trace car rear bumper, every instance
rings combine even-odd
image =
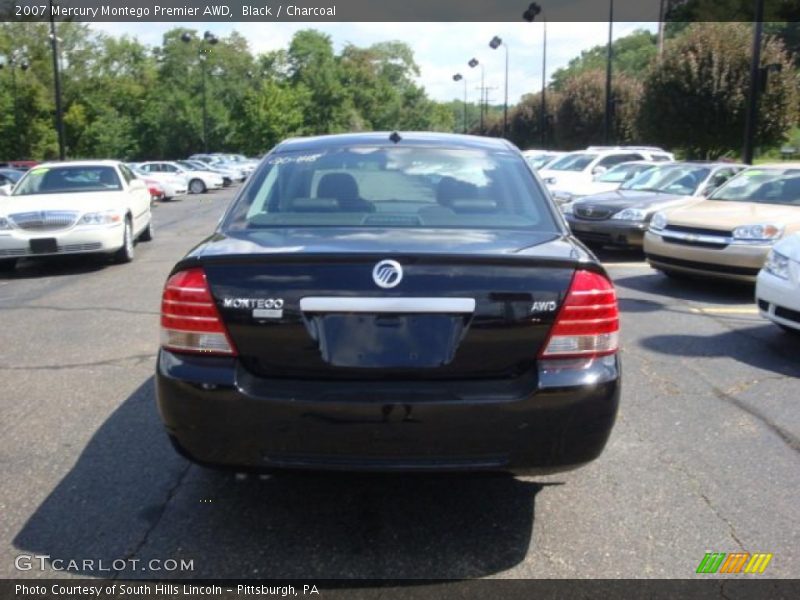
[[[164,188],[165,196],[170,198],[184,195],[188,194],[188,187],[184,184],[178,185],[176,184],[166,183],[161,185]]]
[[[676,271],[716,278],[754,283],[759,272],[763,266],[771,246],[767,245],[730,245],[720,248],[705,247],[700,245],[690,245],[668,242],[661,236],[648,231],[645,236],[644,250],[648,262],[657,269]]]
[[[374,471],[507,471],[522,474],[558,472],[575,468],[596,458],[603,450],[615,420],[620,392],[620,371],[616,356],[595,361],[588,368],[565,370],[550,369],[513,384],[493,382],[364,382],[262,380],[248,373],[236,359],[182,356],[162,350],[159,355],[156,381],[159,410],[172,441],[182,454],[200,464],[242,470],[297,469]]]
[[[774,322],[800,331],[800,294],[798,294],[798,286],[787,280],[779,278],[763,270],[758,274],[756,289],[756,301],[761,315]]]
[[[584,242],[593,243],[600,243],[610,245],[643,247],[644,234],[648,227],[648,223],[631,221],[611,220],[593,221],[578,219],[568,215],[567,220],[574,235]]]
[[[93,253],[109,253],[117,251],[123,245],[123,227],[121,223],[116,225],[91,227],[86,226],[76,227],[67,230],[53,231],[29,231],[16,229],[0,232],[0,258],[19,258],[35,256],[50,256],[68,254]],[[32,247],[30,240],[55,239],[56,251],[35,251]]]

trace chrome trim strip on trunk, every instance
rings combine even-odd
[[[474,313],[476,305],[475,298],[432,298],[418,297],[414,298],[366,297],[305,297],[300,299],[300,309],[304,312],[339,313],[432,313],[441,314],[464,313],[469,314]]]

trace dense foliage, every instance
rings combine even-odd
[[[734,153],[741,149],[750,79],[750,57],[751,27],[733,23],[705,23],[692,25],[683,34],[667,44],[662,61],[650,69],[645,77],[638,121],[643,136],[669,146],[682,148],[689,157],[712,158],[728,153]],[[762,48],[762,65],[773,65],[781,71],[770,73],[760,97],[757,137],[757,143],[766,146],[779,144],[796,120],[798,96],[797,92],[798,78],[790,59],[777,39],[768,36]]]
[[[60,22],[64,116],[67,150],[69,157],[117,157],[127,159],[181,157],[203,149],[202,85],[205,72],[208,140],[208,149],[261,154],[287,136],[380,129],[454,130],[453,111],[446,105],[433,102],[415,80],[418,70],[411,49],[402,42],[385,42],[364,49],[349,44],[337,56],[329,36],[313,30],[298,31],[287,49],[254,57],[245,39],[235,32],[213,45],[201,43],[201,32],[175,28],[164,35],[162,45],[152,49],[129,37],[116,38],[94,33],[84,24]],[[57,140],[53,126],[52,68],[46,24],[0,23],[0,56],[16,56],[18,64],[13,73],[9,64],[0,73],[0,159],[30,157],[39,159],[57,156]],[[182,41],[183,33],[191,33],[191,42]],[[23,61],[31,66],[25,72],[19,67]]]
[[[168,158],[184,156],[204,148],[260,154],[285,137],[339,132],[400,129],[411,130],[464,131],[464,102],[435,103],[417,82],[419,71],[411,48],[406,43],[389,41],[362,48],[348,43],[336,54],[330,36],[315,30],[300,30],[285,49],[254,56],[243,37],[234,32],[214,45],[203,44],[200,32],[177,28],[166,33],[159,47],[148,47],[129,37],[116,38],[95,33],[82,23],[59,23],[67,152],[70,157]],[[614,41],[612,143],[644,143],[662,145],[687,156],[714,158],[724,154],[736,156],[741,149],[748,89],[752,28],[748,23],[668,23],[663,53],[659,53],[658,36],[641,30]],[[57,141],[53,125],[52,66],[46,24],[0,23],[0,56],[7,60],[0,74],[0,159],[56,157]],[[604,142],[606,46],[600,45],[583,52],[554,74],[547,90],[547,111],[542,120],[540,90],[532,90],[508,111],[508,138],[521,147],[577,148]],[[780,65],[780,72],[772,72],[760,102],[757,142],[763,149],[779,147],[798,123],[798,77],[800,26],[797,22],[766,23],[762,65]],[[503,106],[488,106],[481,132],[480,112],[471,90],[466,112],[466,128],[471,133],[499,136],[503,134]],[[714,3],[698,0],[672,1],[672,10],[690,15],[712,9]],[[208,140],[203,140],[202,88],[205,79]],[[454,83],[453,95],[460,98],[461,84]]]

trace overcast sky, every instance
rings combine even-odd
[[[504,51],[489,49],[488,42],[495,35],[500,36],[509,46],[509,103],[514,104],[524,94],[541,88],[541,58],[543,23],[284,23],[276,24],[260,22],[226,23],[93,23],[94,29],[113,35],[129,34],[150,45],[159,45],[165,31],[177,27],[188,27],[203,31],[207,29],[222,37],[235,29],[247,39],[253,52],[258,53],[286,47],[297,30],[313,28],[330,35],[337,53],[347,42],[364,47],[380,41],[399,40],[408,43],[412,48],[421,71],[419,82],[433,99],[445,101],[463,97],[463,83],[452,82],[452,74],[459,72],[468,77],[468,92],[470,101],[477,101],[481,69],[470,69],[466,63],[474,56],[485,65],[486,85],[497,88],[490,92],[490,102],[500,104],[503,100],[504,68]],[[606,42],[609,24],[601,22],[580,23],[568,22],[548,22],[548,77],[583,50]],[[657,23],[614,23],[614,38],[624,36],[637,29],[657,30]]]

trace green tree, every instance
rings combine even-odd
[[[314,30],[303,30],[295,33],[288,50],[288,59],[291,83],[296,86],[302,86],[309,91],[308,101],[304,107],[304,132],[310,134],[321,134],[347,131],[347,95],[341,80],[339,64],[334,54],[331,39],[328,35]]]
[[[695,23],[667,44],[661,64],[652,68],[645,77],[638,126],[644,137],[670,147],[682,149],[688,156],[696,158],[714,158],[730,152],[738,152],[741,148],[750,78],[750,51],[752,32],[749,26],[736,23]],[[795,121],[797,114],[797,75],[781,43],[773,37],[767,37],[762,48],[762,64],[780,64],[783,71],[770,75],[769,84],[761,97],[757,135],[758,145],[778,145]]]
[[[645,30],[637,30],[629,35],[619,38],[612,43],[613,55],[612,65],[615,73],[620,73],[633,76],[643,73],[657,55],[657,35]],[[562,90],[569,80],[582,73],[605,69],[607,61],[607,45],[598,45],[588,50],[582,51],[579,56],[570,60],[568,66],[557,70],[553,73],[551,87],[557,90]]]
[[[541,91],[536,93],[525,95],[520,102],[509,111],[509,139],[519,147],[523,149],[532,148],[542,148]],[[546,105],[547,117],[544,123],[546,129],[545,140],[545,146],[552,148],[558,146],[553,125],[554,116],[558,111],[561,101],[561,94],[554,91],[548,91],[546,97]],[[499,124],[502,128],[502,119]]]
[[[303,106],[308,105],[308,91],[302,86],[292,87],[269,78],[264,78],[257,87],[247,92],[241,104],[241,110],[237,110],[237,115],[234,144],[239,151],[252,155],[262,154],[283,139],[300,134],[303,129],[304,121]]]
[[[604,142],[606,100],[605,95],[605,72],[600,70],[582,72],[565,81],[561,93],[561,100],[555,114],[555,134],[560,147],[567,149],[575,149]],[[636,125],[641,87],[636,80],[623,74],[617,74],[612,82],[613,112],[613,125],[611,142],[619,144],[639,141]]]

